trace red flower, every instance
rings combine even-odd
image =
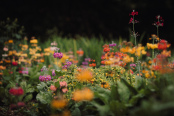
[[[128,14],[133,16],[135,15],[139,15],[138,14],[137,10],[136,13],[134,9],[132,13],[131,11],[131,14]]]
[[[22,71],[20,69],[19,73],[22,74]]]
[[[12,65],[17,66],[19,64],[16,62],[12,62]]]
[[[26,106],[25,105],[25,103],[23,102],[19,102],[16,104],[20,107]]]
[[[105,52],[109,52],[110,50],[110,48],[106,47],[102,50]]]
[[[101,64],[105,64],[105,61],[101,61]]]
[[[16,104],[11,104],[10,107],[10,109],[14,109],[18,107],[17,106]]]
[[[161,40],[158,44],[158,49],[161,50],[165,50],[167,47],[167,41],[165,40]]]
[[[129,23],[132,23],[133,22],[133,18],[131,16]]]
[[[22,88],[20,87],[16,88],[11,88],[9,91],[10,94],[17,96],[23,95],[24,92]]]
[[[13,74],[12,70],[11,72],[10,70],[9,74]]]

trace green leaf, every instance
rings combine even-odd
[[[129,84],[126,80],[122,78],[121,81],[122,82],[126,85],[131,92],[136,95],[138,93],[136,89]]]
[[[110,105],[110,109],[114,115],[115,116],[122,116],[126,114],[125,109],[126,111],[126,108],[124,104],[119,102],[120,101],[117,101],[113,100],[112,102],[111,100],[109,107]]]
[[[33,88],[28,88],[27,90],[26,88],[26,93],[31,93],[35,91],[35,89]]]
[[[24,98],[24,102],[26,102],[30,101],[33,97],[33,96],[34,95],[30,94],[28,95]]]
[[[6,68],[3,72],[3,76],[9,76],[10,75],[7,69]]]
[[[96,92],[94,93],[95,97],[96,97],[102,100],[104,104],[108,104],[109,98],[110,97],[106,94],[104,93],[100,93]]]
[[[116,100],[120,101],[120,96],[118,92],[118,87],[114,85],[112,85],[111,88],[111,98],[112,100]]]
[[[128,102],[130,96],[130,92],[128,88],[125,84],[120,82],[121,81],[116,82],[118,83],[118,91],[120,96],[119,96],[121,101],[124,102]]]
[[[94,101],[90,103],[93,104],[97,109],[100,115],[101,116],[107,116],[109,112],[109,105],[101,105],[96,102],[95,103]]]
[[[45,87],[48,86],[43,82],[41,82],[41,83],[37,85],[37,89],[41,90]]]
[[[41,102],[43,104],[47,104],[47,101],[45,99],[45,95],[42,94],[42,93],[38,93],[40,94],[37,94],[36,99],[37,100]]]
[[[55,70],[56,76],[63,76],[65,74],[60,70]]]
[[[80,112],[79,108],[75,108],[75,110],[72,110],[74,111],[70,114],[73,116],[81,116],[81,112]]]
[[[46,92],[42,92],[42,90],[38,95],[37,93],[36,99],[42,103],[43,104],[50,104],[50,103],[52,99],[52,95],[51,91]]]
[[[55,81],[55,85],[58,89],[60,86],[59,81],[57,81],[56,83]]]
[[[11,77],[9,76],[2,76],[4,80],[8,80],[6,81],[10,80]]]

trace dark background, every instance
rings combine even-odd
[[[41,39],[46,40],[48,36],[48,29],[54,30],[63,36],[73,37],[75,38],[77,34],[79,35],[86,36],[90,37],[94,35],[94,36],[98,37],[101,35],[106,39],[118,38],[120,36],[128,39],[130,34],[129,30],[132,26],[129,22],[130,17],[129,14],[134,9],[139,12],[139,15],[134,18],[140,22],[135,25],[135,31],[139,33],[140,35],[144,32],[146,32],[144,39],[147,39],[152,34],[156,34],[156,27],[151,24],[156,20],[155,16],[160,15],[164,18],[164,27],[160,27],[159,31],[159,35],[161,39],[165,39],[174,44],[173,39],[173,33],[174,21],[173,23],[174,17],[173,0],[112,0],[54,0],[56,1],[46,0],[41,1],[39,0],[0,0],[0,20],[6,20],[7,17],[10,17],[12,19],[18,18],[19,24],[24,26],[27,37],[35,36]]]

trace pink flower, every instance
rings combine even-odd
[[[8,51],[8,48],[6,47],[3,48],[4,51]]]
[[[68,89],[67,88],[63,88],[62,91],[64,93],[68,92]]]
[[[53,85],[51,85],[50,88],[50,90],[55,91],[58,89]]]
[[[60,83],[60,88],[65,87],[67,87],[67,83],[65,81],[61,82],[60,80],[59,85]]]

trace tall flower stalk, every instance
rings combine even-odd
[[[136,38],[138,33],[135,32],[135,23],[139,23],[137,22],[139,21],[135,20],[135,15],[138,15],[138,12],[134,10],[130,13],[132,14],[128,14],[133,16],[130,18],[129,24],[132,23],[133,25],[133,30],[132,31],[135,43],[135,47],[136,45]]]
[[[159,15],[157,17],[156,15],[157,22],[154,22],[153,25],[155,25],[157,29],[157,37],[155,38],[159,38],[159,27],[164,25],[163,22],[164,22],[163,18]],[[154,49],[152,49],[152,59],[154,58],[155,52],[154,54]],[[154,44],[155,40],[154,42],[155,39],[153,37],[153,46]]]
[[[163,18],[159,15],[157,17],[156,15],[157,22],[154,22],[153,25],[155,25],[157,29],[157,35],[159,38],[159,27],[164,25],[164,23],[162,22],[164,22]]]

